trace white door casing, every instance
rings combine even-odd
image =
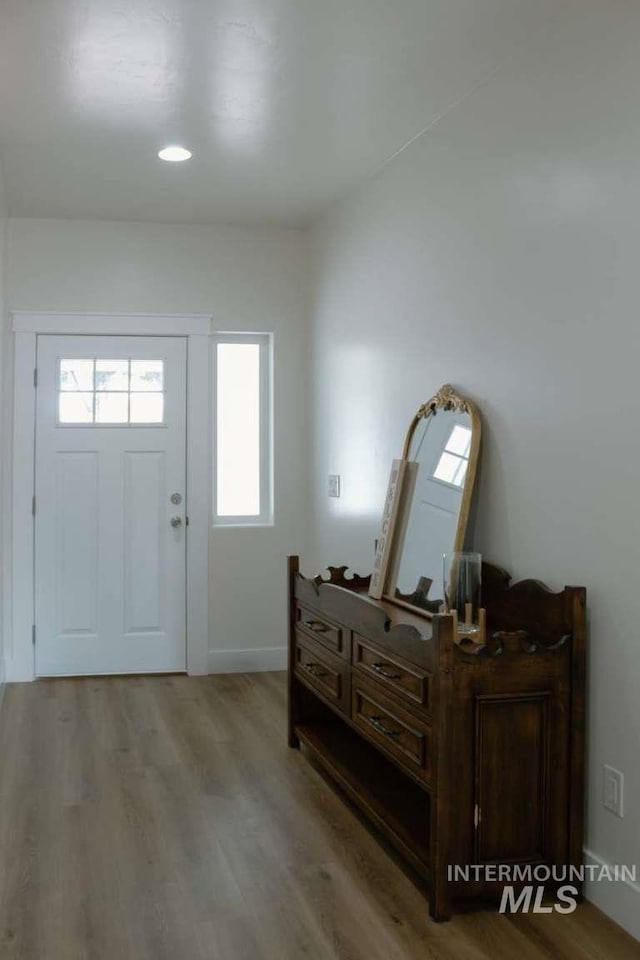
[[[186,342],[184,338],[46,336],[39,336],[37,344],[35,577],[36,675],[45,676],[177,671],[185,669],[186,403]],[[95,361],[97,388],[105,384],[99,372],[105,361],[115,362],[123,373],[111,378],[117,392],[90,392]],[[163,392],[128,392],[128,373],[131,369],[131,391],[136,385],[135,371],[148,373],[136,381],[147,389],[150,362],[162,362],[163,376],[150,386]],[[130,423],[73,423],[89,415],[112,421],[114,413],[102,413],[106,402],[116,403],[115,419],[130,417]],[[60,394],[61,369],[74,368],[65,385],[71,390]],[[58,415],[59,403],[71,402],[77,412]],[[81,369],[86,378],[79,385],[76,369]],[[161,415],[162,423],[144,423]]]
[[[32,626],[34,622],[34,519],[32,515],[32,496],[34,489],[36,391],[34,387],[34,370],[36,363],[36,341],[39,334],[73,334],[84,335],[185,337],[187,344],[187,499],[190,520],[186,538],[187,587],[186,592],[186,671],[193,676],[208,672],[209,622],[209,595],[210,445],[211,422],[208,412],[210,405],[210,373],[208,345],[211,328],[211,316],[190,314],[155,314],[15,313],[11,314],[14,340],[13,393],[13,434],[11,448],[11,516],[8,576],[8,601],[4,607],[6,675],[8,681],[32,680],[35,676],[35,649],[32,642]]]

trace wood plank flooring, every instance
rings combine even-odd
[[[556,960],[638,960],[640,946],[590,905],[581,905],[573,916],[501,916],[491,911],[456,916],[451,923],[436,925],[429,920],[423,896],[389,853],[304,756],[285,745],[285,682],[281,673],[194,678],[180,677],[56,680],[7,687],[0,715],[0,958],[32,960],[312,960]]]

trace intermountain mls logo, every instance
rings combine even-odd
[[[610,866],[600,865],[522,865],[494,864],[448,865],[448,881],[503,883],[503,888],[499,909],[500,913],[550,913],[571,914],[576,908],[579,897],[579,886],[586,880],[593,882],[636,882],[636,866],[614,865]],[[555,898],[552,903],[544,903],[547,886],[552,890]]]

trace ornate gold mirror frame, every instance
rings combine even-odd
[[[430,605],[418,603],[418,590],[415,594],[398,592],[397,583],[411,511],[413,497],[420,464],[415,458],[419,452],[414,441],[421,422],[435,417],[439,411],[468,416],[471,437],[467,464],[461,491],[455,534],[442,552],[463,551],[479,455],[481,435],[481,421],[478,409],[472,401],[456,392],[451,385],[446,384],[429,400],[420,406],[406,434],[401,459],[393,461],[383,514],[369,596],[376,599],[383,598],[416,610],[427,616],[437,611],[437,602]],[[421,447],[431,424],[426,424]],[[430,583],[432,578],[427,575],[425,579]]]

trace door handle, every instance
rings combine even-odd
[[[170,521],[170,525],[174,528],[180,528],[182,525],[182,518],[179,516],[173,516]]]

